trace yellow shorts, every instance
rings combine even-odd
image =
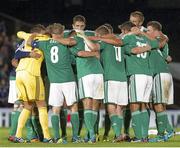
[[[20,100],[32,102],[31,101],[45,100],[45,93],[44,86],[41,76],[34,76],[29,73],[30,72],[24,71],[17,71],[16,76],[16,84],[18,97]]]

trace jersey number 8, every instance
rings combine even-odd
[[[58,47],[57,46],[53,46],[53,48],[52,46],[50,51],[51,57],[52,64],[53,63],[57,63],[59,59],[58,54]]]

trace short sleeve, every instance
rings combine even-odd
[[[72,54],[70,54],[70,58],[71,64],[76,64],[76,59],[74,55]]]
[[[34,45],[31,45],[35,48],[38,48],[42,50],[46,49],[46,41],[42,41],[34,40],[32,44]]]
[[[159,41],[155,39],[156,40],[149,40],[149,43],[152,48],[152,49],[157,48],[159,48]]]
[[[72,37],[74,38],[77,43],[77,44],[70,48],[69,48],[72,54],[76,56],[77,56],[78,52],[84,50],[84,44],[83,39],[80,38],[76,36]]]
[[[100,46],[100,50],[101,50],[105,49],[105,45],[106,46],[104,42],[100,41],[98,43]]]
[[[79,51],[76,47],[72,47],[71,46],[70,51],[74,56],[78,56],[77,55],[80,50]]]
[[[169,48],[168,44],[164,44],[166,45],[161,49],[162,54],[165,59],[169,56]]]
[[[132,39],[132,35],[126,35],[126,36],[122,38],[123,45],[127,45],[127,44],[131,43]]]
[[[136,46],[132,45],[128,44],[130,45],[127,45],[123,46],[125,54],[130,55],[132,54],[132,49]]]
[[[130,55],[132,54],[132,49],[136,47],[137,47],[136,43],[134,39],[135,36],[131,34],[132,35],[128,35],[126,36],[122,39],[123,43],[123,46],[125,50],[125,54]]]

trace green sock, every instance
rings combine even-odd
[[[123,123],[123,116],[121,115],[120,114],[117,118],[117,123],[118,131],[121,133],[118,135],[122,135],[121,134]]]
[[[173,127],[172,126],[169,121],[167,114],[166,115],[166,131],[169,132],[174,131]]]
[[[95,132],[95,126],[98,126],[96,124],[97,120],[98,112],[93,110],[91,111],[92,115],[92,118],[91,123],[93,130],[92,130],[89,132],[90,136],[90,138],[94,137],[96,133]]]
[[[123,114],[124,120],[124,125],[123,123],[124,127],[124,133],[128,135],[129,135],[129,131],[131,118],[131,112],[129,108],[126,108],[123,112],[124,116]]]
[[[84,113],[83,109],[81,109],[78,111],[79,115],[79,127],[78,134],[80,137],[81,130],[83,126],[84,120]]]
[[[107,112],[105,115],[105,121],[104,125],[105,127],[104,136],[108,136],[109,134],[109,133],[111,126],[111,122],[109,116],[109,114]]]
[[[86,124],[84,124],[86,131],[85,132],[85,136],[84,137],[89,139],[90,138],[88,129],[87,128]]]
[[[66,109],[62,109],[60,113],[60,124],[61,122],[60,126],[61,124],[62,137],[68,136],[67,135],[66,129],[67,125],[67,120],[68,110]]]
[[[159,112],[155,114],[157,114],[156,118],[157,116],[157,121],[158,127],[157,125],[158,129],[156,130],[158,130],[158,134],[160,135],[164,135],[164,133],[166,129],[166,114],[167,116],[166,112]]]
[[[12,111],[11,114],[11,127],[9,133],[10,136],[14,136],[16,132],[16,130],[14,126],[15,116],[16,112],[14,111]]]
[[[87,128],[90,135],[90,139],[91,138],[95,135],[94,130],[93,121],[94,123],[93,119],[93,115],[92,110],[84,110],[84,118],[86,126],[86,128]]]
[[[14,124],[13,123],[15,119],[15,111],[12,111],[11,114],[11,126],[9,134],[10,136],[14,136],[16,131],[15,130],[14,126],[13,128]]]
[[[37,136],[38,136],[39,140],[42,141],[43,139],[43,133],[42,128],[40,123],[39,118],[38,116],[31,116],[31,120],[32,124]]]
[[[27,136],[26,136],[28,140],[30,140],[34,138],[38,138],[35,131],[33,127],[33,125],[31,121],[31,118],[28,118],[26,122],[26,125],[25,125],[27,132]]]
[[[150,117],[148,112],[145,108],[145,110],[141,111],[141,121],[143,122],[142,126],[143,138],[147,138],[148,137],[149,123],[150,118],[148,117]]]
[[[142,124],[141,117],[141,113],[138,109],[138,111],[132,112],[132,125],[134,132],[136,138],[141,139],[142,139]]]
[[[111,124],[112,128],[116,136],[116,137],[120,136],[120,131],[117,124],[119,123],[117,123],[118,119],[117,120],[118,116],[119,115],[112,115],[110,116]]]
[[[58,139],[59,137],[60,139],[60,131],[59,133],[60,125],[59,127],[60,122],[59,115],[57,114],[53,114],[51,117],[51,121],[54,135],[54,138]]]
[[[19,116],[21,112],[19,111],[13,111],[11,114],[11,123],[10,136],[15,136],[17,128],[18,120]]]
[[[91,123],[94,128],[94,132],[95,130],[95,125],[97,120],[98,112],[93,110],[92,111],[92,118]]]
[[[75,113],[71,113],[71,121],[73,133],[73,136],[77,137],[78,136],[79,126],[79,116],[78,112],[73,112]]]

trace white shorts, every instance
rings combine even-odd
[[[152,88],[152,83],[153,79],[152,76],[145,75],[141,74],[134,74],[136,75],[131,75],[129,81],[129,99],[130,103],[139,102],[143,102],[148,103],[150,101],[150,97]]]
[[[105,84],[105,96],[104,103],[111,103],[119,105],[127,105],[128,103],[128,89],[127,82],[113,81],[106,81]]]
[[[173,82],[172,75],[168,73],[159,73],[161,74],[157,74],[154,78],[153,91],[153,103],[159,103],[172,104],[174,103],[174,99],[173,95],[174,97]]]
[[[76,102],[77,102],[77,87],[75,82],[67,82],[65,83],[50,83],[50,87],[49,100],[49,105],[56,107],[60,107],[63,106],[64,101],[66,101],[67,106],[71,106],[72,105]]]
[[[89,74],[91,75],[87,75],[83,77],[78,80],[79,94],[80,99],[86,98],[99,99],[103,99],[104,97],[104,86],[103,75],[101,74]]]
[[[9,83],[9,92],[8,99],[8,103],[10,103],[14,104],[16,100],[17,101],[18,100],[17,93],[16,84],[16,80],[10,80]]]

